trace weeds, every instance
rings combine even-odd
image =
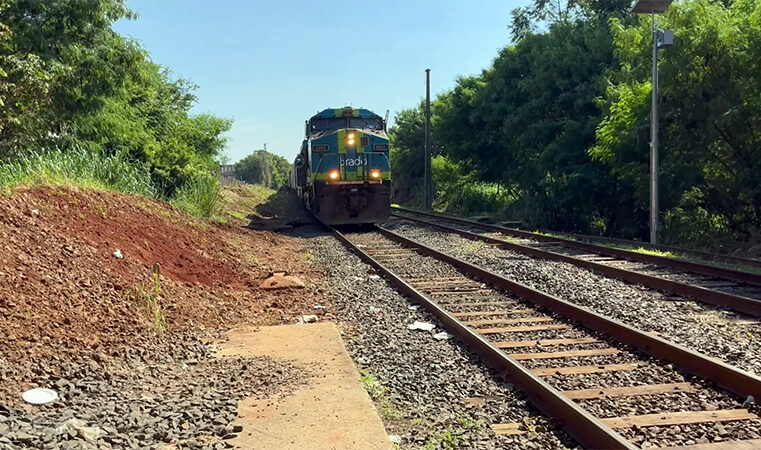
[[[475,420],[470,417],[463,416],[455,418],[456,426],[448,429],[429,438],[423,449],[430,450],[441,449],[450,450],[470,447],[470,440],[465,436],[465,432],[470,431],[478,431],[485,427],[483,420]]]
[[[135,290],[135,296],[138,302],[143,315],[150,321],[151,327],[160,337],[167,331],[167,326],[163,308],[160,303],[161,290],[160,283],[160,276],[158,270],[154,270],[153,277],[153,285],[152,289],[147,289],[143,286]]]
[[[385,421],[391,421],[399,418],[400,414],[391,402],[386,395],[386,388],[381,385],[370,372],[366,370],[362,370],[360,373],[363,386],[377,406],[381,417]]]
[[[379,384],[379,383],[371,373],[364,369],[361,373],[361,379],[364,387],[373,400],[379,399],[384,396],[385,392],[385,388]]]
[[[103,220],[107,219],[108,215],[108,211],[106,206],[102,205],[98,204],[100,205],[96,205],[96,208]]]
[[[157,193],[152,182],[148,168],[142,164],[131,162],[120,156],[111,156],[82,149],[74,149],[64,152],[59,150],[26,153],[24,156],[0,162],[0,192],[9,193],[14,186],[23,185],[33,186],[50,184],[57,185],[68,185],[113,190],[118,192],[139,194],[155,198]]]
[[[209,176],[202,176],[193,179],[178,189],[169,203],[195,217],[210,218],[214,216],[219,209],[220,205],[221,186],[219,182],[216,178]]]

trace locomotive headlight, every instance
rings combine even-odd
[[[335,170],[334,170],[329,173],[330,180],[337,180],[339,177],[339,171]]]
[[[380,178],[381,174],[382,173],[378,170],[373,170],[370,172],[370,176],[375,179],[376,179]]]
[[[355,141],[355,133],[352,132],[347,134],[347,144],[350,145],[354,145]]]

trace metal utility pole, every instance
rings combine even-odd
[[[659,122],[658,115],[658,70],[657,66],[658,54],[658,33],[655,26],[655,14],[651,11],[651,24],[653,47],[652,76],[651,122],[651,149],[650,166],[651,172],[650,201],[651,205],[650,210],[650,244],[657,244],[658,236],[658,222],[659,216],[658,193],[658,178],[659,172],[658,149],[658,126]]]
[[[652,55],[652,90],[651,109],[650,176],[650,244],[657,244],[658,239],[659,217],[658,193],[659,189],[659,141],[658,126],[659,122],[658,113],[658,50],[669,46],[673,44],[673,32],[666,30],[658,30],[655,21],[655,14],[665,12],[673,0],[636,0],[631,11],[638,14],[649,14],[651,18],[651,30],[653,46]]]
[[[431,156],[430,113],[430,68],[425,70],[426,74],[426,108],[425,131],[425,172],[424,181],[425,209],[431,211],[432,207],[433,198],[432,187]]]

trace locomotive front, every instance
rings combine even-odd
[[[326,224],[343,224],[372,223],[385,220],[390,214],[390,187],[391,179],[389,157],[389,141],[386,133],[384,119],[368,110],[347,107],[342,109],[327,109],[312,117],[306,124],[306,137],[294,168],[297,176],[295,183],[307,206]]]

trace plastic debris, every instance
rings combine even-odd
[[[113,252],[113,256],[117,258],[118,259],[123,259],[124,257],[123,253],[118,249]]]
[[[389,435],[389,440],[394,444],[401,445],[402,443],[402,437],[399,435]]]
[[[407,326],[409,330],[411,330],[432,331],[435,327],[435,325],[430,323],[418,321],[416,321],[412,324]]]
[[[750,406],[755,404],[755,400],[754,396],[750,395],[749,395],[743,403],[741,407],[746,408]]]
[[[369,274],[369,278],[374,280],[382,278],[380,276],[375,274],[371,274],[370,276]]]
[[[419,309],[419,305],[412,305],[407,308],[410,310],[417,310]]]
[[[322,305],[317,304],[317,305],[314,306],[314,310],[322,310],[326,309],[326,307]]]
[[[58,398],[58,393],[50,389],[44,388],[35,388],[25,391],[22,395],[23,400],[31,404],[40,405],[50,403],[54,401]]]
[[[443,331],[441,332],[433,335],[433,338],[440,341],[451,339],[453,337],[455,337],[453,335]]]

